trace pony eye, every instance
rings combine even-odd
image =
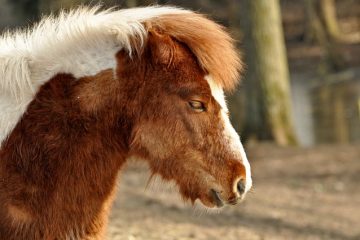
[[[203,102],[202,104],[202,102],[193,100],[194,101],[190,101],[189,104],[191,108],[197,112],[201,112],[205,111],[205,107]]]

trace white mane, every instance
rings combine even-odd
[[[58,17],[51,16],[44,19],[32,29],[12,33],[8,32],[0,37],[0,145],[6,137],[13,129],[38,91],[39,87],[58,73],[72,73],[76,78],[95,74],[104,69],[115,68],[116,64],[115,54],[121,49],[125,49],[131,54],[134,50],[130,40],[135,37],[143,44],[148,34],[141,22],[166,14],[188,13],[189,11],[172,7],[154,7],[138,8],[115,11],[109,10],[100,12],[98,6],[93,8],[81,8],[67,13],[62,11]]]

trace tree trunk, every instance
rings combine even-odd
[[[242,21],[244,33],[245,59],[248,66],[245,81],[247,107],[245,128],[244,133],[246,138],[255,138],[261,140],[270,139],[281,145],[287,145],[296,144],[296,140],[294,132],[291,111],[291,104],[289,84],[289,76],[283,32],[281,22],[280,9],[278,0],[243,0],[242,13],[243,21]]]
[[[318,44],[324,45],[327,41],[326,37],[326,33],[318,13],[316,1],[319,1],[317,0],[305,0],[305,12],[306,18],[305,16],[306,21],[305,26],[305,34],[304,32],[305,37],[304,37],[306,42],[311,43],[320,43]]]
[[[336,11],[335,4],[334,0],[320,0],[320,6],[319,10],[321,11],[322,20],[323,20],[326,31],[330,39],[335,40],[339,40],[340,38],[340,33],[336,16]]]
[[[344,68],[345,62],[338,45],[338,41],[340,38],[340,34],[336,18],[335,5],[334,0],[305,0],[306,21],[305,40],[312,43],[318,43],[324,50],[324,58],[320,66],[320,73],[323,74],[330,72],[334,70],[336,71],[340,70]]]
[[[235,129],[240,133],[242,129],[242,124],[244,121],[244,89],[239,87],[238,87],[234,93],[228,97],[228,106],[230,110],[231,116],[231,121]],[[232,35],[236,40],[240,39],[240,24],[239,17],[240,5],[238,0],[226,0],[227,8],[228,23],[230,31]]]

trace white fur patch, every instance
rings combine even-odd
[[[131,56],[132,50],[131,40],[134,36],[143,44],[148,34],[141,22],[165,14],[186,13],[190,11],[171,7],[154,7],[138,8],[115,11],[99,11],[99,7],[89,8],[81,8],[67,13],[63,12],[57,17],[49,17],[44,19],[31,30],[6,33],[0,37],[0,146],[3,141],[11,132],[25,111],[40,87],[58,73],[71,73],[77,78],[92,75],[106,69],[115,69],[116,65],[115,54],[121,49],[126,49]]]
[[[210,87],[212,95],[222,108],[221,112],[224,125],[224,138],[230,142],[230,147],[232,151],[240,155],[243,164],[245,168],[246,174],[246,183],[245,192],[249,191],[252,186],[251,170],[249,162],[246,155],[242,144],[239,136],[236,131],[233,127],[230,121],[228,114],[228,110],[223,90],[208,74],[205,78],[207,81]],[[235,188],[236,190],[236,183],[234,183]]]

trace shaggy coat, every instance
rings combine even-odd
[[[149,7],[117,11],[100,11],[96,9],[81,9],[45,19],[28,32],[6,33],[0,42],[0,239],[16,240],[43,239],[104,239],[108,215],[115,190],[117,174],[128,157],[134,156],[147,161],[153,173],[161,175],[164,179],[175,181],[183,198],[192,202],[198,199],[206,206],[211,207],[237,203],[251,187],[250,167],[238,136],[230,123],[222,89],[229,90],[234,89],[241,69],[240,61],[232,40],[223,28],[202,15],[178,8],[160,7]]]

